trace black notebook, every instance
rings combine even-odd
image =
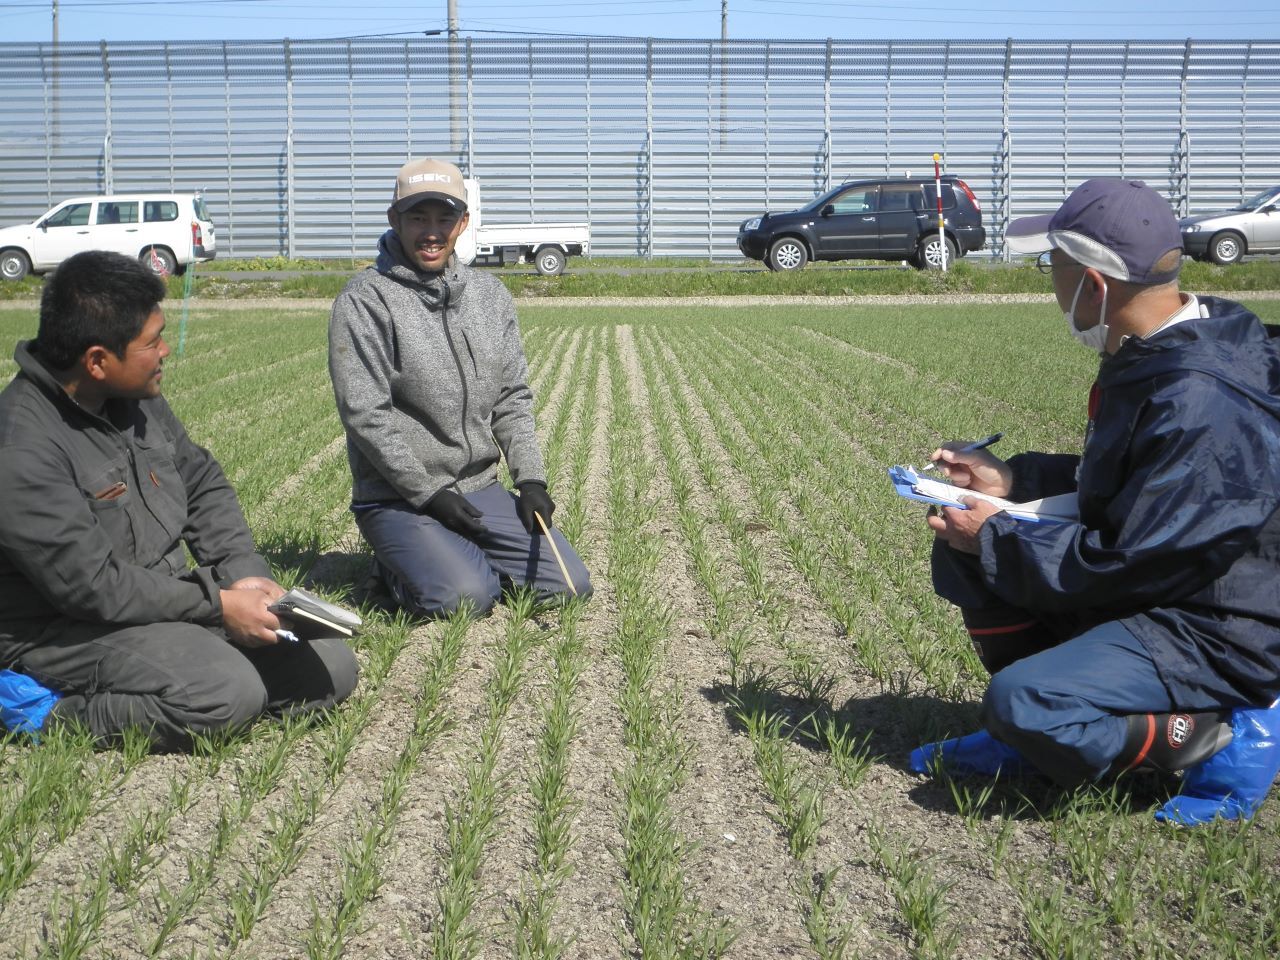
[[[363,623],[357,614],[327,601],[301,588],[292,588],[268,608],[279,617],[288,620],[293,632],[302,638],[340,635],[351,638]]]

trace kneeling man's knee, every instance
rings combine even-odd
[[[1026,702],[1028,696],[1034,696],[1033,678],[1022,675],[1027,671],[1019,670],[1019,664],[1015,663],[994,675],[983,699],[982,710],[982,721],[987,730],[1005,742],[1012,743],[1026,730],[1025,723],[1028,713],[1022,707]]]
[[[449,617],[465,607],[475,615],[482,616],[488,614],[496,604],[500,596],[500,584],[496,576],[489,578],[463,575],[454,577],[435,585],[433,590],[416,592],[414,596],[416,612],[423,616],[436,617]]]
[[[451,616],[466,607],[474,616],[484,616],[490,613],[498,601],[500,594],[496,591],[477,589],[476,590],[462,591],[451,597],[445,597],[437,608],[436,616],[445,617]]]
[[[207,687],[199,701],[191,704],[188,725],[193,733],[208,733],[226,729],[235,729],[250,724],[267,710],[268,694],[261,677],[247,660],[238,658],[224,663],[219,675],[209,678]]]
[[[339,703],[347,699],[354,691],[358,682],[359,668],[358,661],[349,646],[341,638],[328,638],[310,641],[309,647],[321,660],[327,673],[332,692],[328,699],[329,703]]]
[[[545,598],[554,596],[587,598],[591,596],[593,589],[588,570],[576,551],[559,530],[553,530],[552,535],[559,550],[560,562],[553,562],[547,551],[541,551],[537,578],[534,584],[540,595]]]
[[[402,608],[416,616],[431,618],[449,617],[466,605],[477,615],[484,615],[491,611],[500,597],[501,585],[497,575],[490,572],[465,569],[418,571],[421,575],[414,580],[402,579],[384,567],[384,577],[395,599]]]
[[[567,586],[562,593],[571,594],[584,599],[590,597],[594,591],[586,566],[580,563],[569,567],[572,589]]]

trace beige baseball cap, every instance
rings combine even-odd
[[[393,195],[392,207],[399,212],[406,211],[424,200],[431,199],[442,200],[458,211],[465,211],[467,207],[466,195],[463,176],[457,167],[449,162],[428,158],[408,162],[399,170]]]

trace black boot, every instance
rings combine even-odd
[[[1193,766],[1207,759],[1229,744],[1232,738],[1230,711],[1200,713],[1138,714],[1127,716],[1128,729],[1124,746],[1112,764],[1110,772],[1116,774],[1135,769],[1146,769],[1169,773]]]

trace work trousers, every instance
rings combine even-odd
[[[115,742],[127,727],[138,727],[149,733],[154,750],[188,749],[192,734],[205,734],[243,726],[264,714],[282,715],[327,708],[345,699],[356,687],[358,668],[354,655],[341,639],[320,639],[248,649],[233,645],[222,632],[182,621],[122,627],[66,620],[55,622],[37,644],[26,648],[13,663],[14,668],[62,695],[53,717],[81,722],[102,744]]]
[[[567,539],[554,527],[550,529],[570,577],[566,581],[544,536],[526,531],[516,512],[517,497],[496,483],[464,496],[479,511],[487,532],[474,537],[460,535],[403,501],[352,504],[352,509],[362,535],[374,551],[379,570],[393,596],[404,609],[423,617],[446,617],[466,603],[477,614],[489,613],[507,586],[531,586],[541,600],[570,594],[570,581],[579,596],[589,596],[592,590],[587,570]]]
[[[976,557],[958,552],[938,540],[934,546],[932,572],[937,594],[958,605],[981,656],[993,675],[982,705],[983,724],[994,737],[1019,750],[1037,768],[1063,786],[1071,787],[1106,775],[1125,745],[1129,714],[1211,711],[1235,705],[1192,696],[1175,704],[1146,648],[1118,620],[1084,627],[1072,616],[1041,616],[1009,606],[986,587]]]

